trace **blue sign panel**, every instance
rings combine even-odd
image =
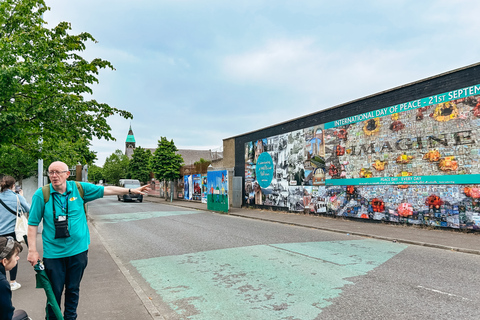
[[[447,175],[425,176],[392,177],[379,177],[365,178],[343,179],[326,179],[326,185],[330,186],[339,185],[401,185],[405,184],[412,185],[424,185],[428,184],[432,185],[437,184],[477,184],[480,179],[480,174],[471,174],[467,175]]]
[[[258,158],[256,164],[256,177],[259,184],[261,188],[266,188],[270,185],[273,178],[274,167],[273,160],[269,153],[263,151]]]

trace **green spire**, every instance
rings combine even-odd
[[[126,142],[131,142],[135,143],[135,139],[134,136],[131,126],[131,124],[129,130],[127,137]]]

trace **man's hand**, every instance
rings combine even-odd
[[[36,251],[31,251],[29,250],[28,254],[27,259],[31,264],[32,266],[36,266],[35,265],[40,259],[39,253]]]
[[[149,185],[144,185],[144,186],[134,189],[130,189],[130,192],[133,194],[140,194],[144,195],[148,193],[151,189]]]

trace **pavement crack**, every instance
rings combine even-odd
[[[345,266],[344,264],[340,264],[327,260],[316,257],[313,257],[309,255],[304,254],[294,251],[272,245],[267,245],[267,246],[280,250],[291,253],[297,255],[301,256],[315,260],[321,261],[327,263],[334,265],[343,267]]]

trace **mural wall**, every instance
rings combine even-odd
[[[480,128],[480,84],[413,101],[406,102],[317,126],[245,143],[245,204],[278,207],[291,211],[305,211],[315,214],[324,214],[457,228],[480,229]]]

